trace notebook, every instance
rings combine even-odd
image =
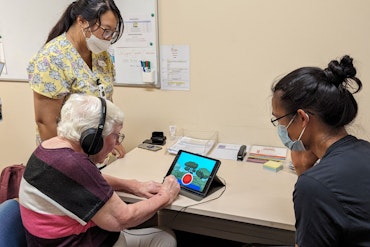
[[[166,175],[174,175],[177,179],[181,188],[179,193],[183,195],[198,201],[204,198],[208,195],[214,192],[224,186],[224,185],[216,175],[217,172],[221,164],[219,160],[212,158],[189,152],[184,150],[180,150],[177,154],[170,167]]]

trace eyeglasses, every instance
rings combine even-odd
[[[296,111],[289,113],[280,117],[275,118],[271,118],[271,123],[274,124],[272,125],[276,127],[278,126],[278,122],[277,121],[283,118],[296,113]]]
[[[116,138],[117,143],[121,144],[125,138],[125,135],[120,133],[118,134],[113,133],[113,134]]]
[[[103,30],[103,33],[102,37],[106,40],[111,39],[115,40],[116,39],[118,35],[118,31],[115,31],[101,27],[97,22],[98,27]]]

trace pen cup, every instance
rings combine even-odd
[[[155,81],[155,75],[154,71],[149,71],[145,72],[142,72],[142,79],[144,83],[154,83]]]

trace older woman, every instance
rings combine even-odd
[[[41,143],[30,157],[21,183],[20,194],[21,213],[27,236],[28,246],[176,246],[176,240],[171,231],[157,228],[134,230],[134,234],[129,234],[130,230],[122,230],[138,225],[151,217],[160,209],[170,204],[177,197],[179,190],[179,185],[173,176],[166,177],[163,184],[154,182],[140,182],[136,180],[125,180],[101,174],[99,170],[95,164],[102,162],[115,146],[121,142],[124,136],[120,133],[123,122],[123,113],[119,108],[109,101],[93,96],[74,94],[67,100],[61,111],[61,119],[58,125],[58,135]],[[116,190],[125,191],[149,199],[133,204],[125,204],[114,191]]]
[[[292,160],[299,176],[294,190],[293,197],[296,220],[296,246],[370,246],[370,143],[348,134],[345,127],[353,121],[357,114],[358,106],[352,94],[358,92],[362,87],[362,83],[356,76],[356,71],[351,57],[345,56],[338,61],[332,60],[326,69],[322,69],[314,67],[305,67],[295,70],[284,77],[273,86],[272,111],[274,118],[270,121],[278,127],[278,133],[283,143],[292,150]]]

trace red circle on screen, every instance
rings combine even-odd
[[[187,173],[183,175],[182,179],[182,183],[185,185],[187,185],[191,183],[193,179],[193,175],[191,173]]]

